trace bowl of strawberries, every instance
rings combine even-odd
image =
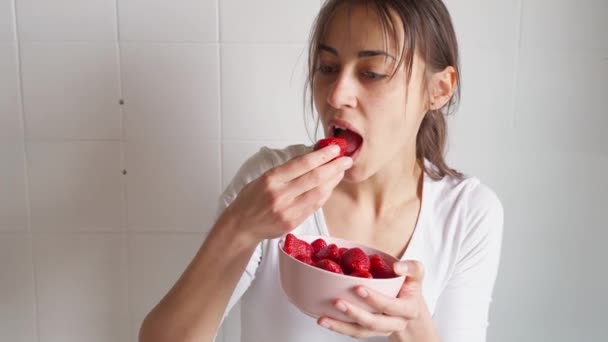
[[[336,238],[313,235],[296,236],[290,233],[285,236],[279,243],[279,266],[281,286],[289,301],[304,313],[316,319],[323,315],[349,322],[353,321],[335,308],[333,304],[336,299],[343,299],[371,312],[376,311],[356,295],[354,290],[359,286],[370,288],[390,297],[396,297],[406,277],[396,275],[393,270],[393,263],[398,261],[395,257],[376,249],[350,241]]]

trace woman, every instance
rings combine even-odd
[[[244,164],[221,198],[221,214],[192,262],[171,290],[145,319],[140,334],[140,341],[212,341],[225,314],[242,298],[242,341],[348,341],[353,337],[379,341],[433,341],[472,342],[485,340],[489,305],[498,267],[503,225],[502,206],[494,193],[475,178],[465,176],[447,166],[443,155],[446,138],[446,125],[443,117],[458,99],[459,79],[457,42],[448,11],[440,0],[375,0],[361,1],[329,0],[323,7],[315,23],[309,51],[309,83],[313,100],[325,135],[343,137],[348,143],[346,156],[337,158],[339,149],[331,146],[315,151],[306,146],[291,146],[281,150],[262,149]],[[357,323],[348,323],[321,316],[317,321],[301,313],[287,301],[279,285],[277,245],[280,238],[290,232],[297,234],[318,234],[351,240],[378,248],[403,260],[394,266],[396,273],[407,276],[397,298],[389,298],[363,287],[356,292],[382,314],[373,314],[339,298],[333,304]]]

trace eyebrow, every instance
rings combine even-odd
[[[380,56],[385,56],[390,58],[394,60],[396,60],[397,59],[393,56],[384,51],[380,50],[363,50],[358,53],[358,57],[361,58],[373,57]],[[321,51],[325,51],[337,56],[339,55],[337,49],[333,47],[323,44],[319,44],[319,48]]]

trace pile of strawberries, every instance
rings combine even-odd
[[[299,239],[291,233],[286,236],[283,249],[287,254],[300,261],[313,266],[335,273],[364,278],[389,278],[396,277],[391,265],[387,264],[383,258],[376,254],[368,256],[361,248],[341,248],[334,244],[327,244],[324,240],[320,238],[309,244],[305,241]]]

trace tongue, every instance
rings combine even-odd
[[[362,137],[355,133],[349,130],[340,130],[337,136],[342,138],[346,140],[347,142],[346,154],[350,154],[357,150],[357,148],[361,145],[362,141]]]

